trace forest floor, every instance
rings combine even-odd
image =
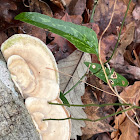
[[[36,12],[40,13],[59,19],[63,20],[67,22],[71,22],[80,25],[85,26],[92,29],[96,32],[98,40],[109,23],[112,14],[114,13],[112,21],[108,29],[103,36],[101,43],[101,58],[104,63],[109,59],[112,54],[119,36],[120,37],[117,48],[112,58],[109,62],[109,66],[115,70],[118,73],[124,76],[128,80],[129,84],[127,87],[122,87],[116,86],[117,90],[120,96],[128,103],[139,106],[140,104],[140,34],[140,0],[117,0],[114,12],[113,8],[115,0],[43,0],[0,0],[0,45],[8,38],[12,35],[22,33],[31,35],[37,37],[43,41],[50,49],[54,55],[57,62],[58,62],[59,70],[63,69],[67,75],[69,75],[73,76],[75,71],[78,71],[77,68],[85,60],[81,60],[83,55],[78,53],[78,61],[72,61],[71,62],[71,57],[77,57],[77,52],[74,54],[76,50],[75,46],[65,39],[44,29],[42,29],[13,19],[18,14],[22,12]],[[104,120],[99,121],[95,122],[91,122],[85,121],[85,127],[80,128],[83,135],[77,137],[77,139],[82,140],[140,140],[139,132],[140,124],[140,109],[135,109],[117,115],[117,114]],[[119,103],[118,97],[108,94],[104,91],[106,91],[113,94],[109,86],[101,80],[94,75],[89,72],[87,76],[86,82],[103,90],[101,91],[90,86],[86,84],[84,84],[85,87],[83,91],[84,93],[80,100],[82,100],[83,104],[89,104],[93,103],[100,104]],[[113,106],[107,106],[100,108],[93,106],[84,108],[84,110],[88,118],[94,120],[101,117],[115,113],[122,110],[122,107],[111,105]],[[99,63],[98,59],[95,54],[90,54],[92,64],[93,63]],[[59,63],[65,62],[70,60],[71,64],[64,64],[62,69],[59,65]],[[59,89],[64,92],[69,83],[70,78],[65,85],[66,86]],[[123,22],[125,15],[126,15],[122,30],[121,31],[121,26]],[[71,69],[69,74],[65,68]],[[129,3],[130,5],[127,14],[126,13]],[[75,64],[75,68],[71,67]],[[66,77],[66,75],[62,76]]]

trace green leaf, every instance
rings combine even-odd
[[[60,92],[60,98],[64,104],[68,104],[68,108],[69,106],[70,108],[68,100],[66,98],[62,92]]]
[[[106,72],[109,80],[114,88],[114,86],[123,86],[124,86],[124,87],[128,85],[129,84],[126,78],[119,74],[114,71],[114,69],[111,69],[111,73],[108,68],[106,68]],[[89,67],[89,70],[96,76],[102,80],[106,83],[107,83],[104,73],[100,64],[87,62],[84,62],[84,64],[88,67]],[[88,66],[90,65],[90,67]]]
[[[38,13],[32,12],[23,12],[16,16],[15,19],[18,20],[31,24],[44,29],[48,29],[48,30],[65,38],[71,42],[75,47],[84,52],[96,54],[98,57],[98,40],[95,32],[91,29],[84,26],[77,25],[69,22],[67,22],[57,19],[49,17],[49,16]]]

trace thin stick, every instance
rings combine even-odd
[[[89,68],[91,64],[90,64],[88,68],[87,69],[86,73],[82,76],[74,86],[66,92],[65,91],[64,96],[67,94],[77,86],[78,86],[78,85],[81,81],[79,80],[81,80],[85,77],[89,70]]]
[[[95,9],[98,3],[98,0],[94,0],[94,4],[91,17],[90,19],[90,23],[93,23],[94,22],[93,18],[95,11]]]
[[[109,62],[112,58],[117,48],[120,41],[120,38],[121,32],[123,28],[124,23],[129,9],[130,4],[132,0],[129,0],[129,1],[126,12],[125,11],[125,15],[123,19],[121,27],[119,33],[118,37],[117,42],[114,49],[112,54],[110,58],[105,62],[105,64]]]
[[[107,83],[112,91],[119,99],[122,104],[122,101],[127,104],[127,102],[118,94],[119,93],[115,91],[112,87],[108,79],[108,77],[105,70],[104,65],[101,59],[101,44],[100,46],[102,38],[105,33],[109,27],[112,21],[114,14],[114,12],[117,0],[115,0],[113,10],[113,14],[112,12],[111,18],[108,25],[107,26],[101,35],[99,41],[99,46],[98,50],[99,54],[99,60],[102,67],[103,71],[104,72]],[[138,127],[140,128],[140,126],[131,119],[129,116],[128,119],[129,117],[132,122],[133,123]],[[128,9],[130,4],[131,0],[130,0],[127,8]],[[133,111],[134,113],[134,110]],[[128,117],[128,114],[127,115]]]
[[[101,44],[100,46],[102,38],[105,33],[109,27],[112,21],[114,14],[114,12],[117,0],[115,0],[113,10],[113,14],[112,12],[111,18],[108,25],[107,26],[101,35],[99,41],[99,46],[98,50],[99,54],[99,60],[102,67],[103,71],[104,72],[107,83],[114,94],[124,102],[127,103],[123,98],[116,94],[116,93],[112,87],[108,79],[108,77],[105,70],[104,65],[101,59]]]
[[[111,95],[116,96],[116,95],[101,89],[95,86],[93,86],[93,85],[86,82],[82,80],[78,80],[96,89]],[[77,78],[77,77],[70,75],[60,71],[50,68],[46,67],[46,68],[51,70],[56,71],[62,74],[73,78]]]
[[[139,129],[140,127],[140,125],[135,122],[128,114],[127,112],[124,112],[125,114],[131,122],[135,124]],[[116,86],[114,88],[117,94],[118,94],[118,92]],[[134,109],[132,109],[133,113],[136,115],[136,111],[135,113]],[[124,105],[122,104],[122,108],[125,109]],[[119,100],[121,104],[123,102],[120,100]],[[136,116],[136,117],[137,117],[138,116]]]

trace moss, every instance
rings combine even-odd
[[[2,52],[10,47],[15,44],[15,42],[19,41],[24,37],[19,36],[15,36],[17,37],[14,37],[8,40],[3,44],[2,48]]]

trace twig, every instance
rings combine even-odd
[[[140,125],[135,122],[128,114],[127,112],[124,112],[125,114],[131,122],[135,124],[139,129],[140,127]],[[118,92],[116,86],[114,88],[117,94],[118,94]],[[123,111],[125,109],[124,105],[122,105]],[[132,110],[134,113],[135,114],[137,113],[132,109]],[[123,103],[121,102],[123,101],[119,100],[120,103]],[[137,116],[136,117],[137,119]],[[138,122],[139,122],[139,121],[138,120]]]
[[[118,97],[120,102],[122,103],[122,100],[124,103],[128,103],[118,94],[117,90],[115,91],[112,87],[110,83],[105,70],[104,65],[101,59],[101,44],[100,46],[102,38],[105,33],[109,27],[112,21],[114,14],[114,12],[117,0],[115,0],[113,10],[113,14],[112,12],[111,18],[108,25],[107,26],[101,35],[99,41],[99,50],[98,48],[99,56],[99,60],[102,67],[103,71],[104,72],[107,83],[114,94]],[[140,128],[140,126],[135,122],[131,119],[130,119],[136,126]],[[128,9],[131,1],[131,0],[129,2]],[[128,118],[130,118],[129,116]]]
[[[117,96],[116,95],[101,89],[93,85],[86,82],[82,80],[78,80],[88,85],[89,86],[90,86],[96,89],[111,95],[113,96]],[[50,68],[46,67],[46,69],[50,69],[51,70],[56,71],[62,74],[73,78],[77,78],[77,77],[70,75],[60,71]]]
[[[98,0],[94,0],[94,5],[91,16],[90,21],[90,23],[93,23],[94,22],[93,18],[95,11],[95,9],[98,3]]]
[[[99,54],[99,60],[102,67],[103,71],[104,72],[107,83],[114,94],[123,101],[125,102],[123,103],[127,103],[123,98],[116,94],[116,93],[112,87],[109,81],[105,70],[104,65],[101,59],[101,44],[100,46],[102,38],[105,33],[109,27],[112,21],[114,14],[114,12],[117,0],[115,0],[113,10],[113,14],[112,12],[111,18],[108,25],[107,26],[101,35],[99,41],[99,46],[98,50]]]
[[[121,27],[119,33],[116,45],[115,46],[115,47],[111,56],[105,63],[105,64],[109,62],[112,58],[117,48],[120,41],[120,37],[123,26],[128,12],[130,4],[132,0],[129,0],[129,1],[125,15],[123,19]]]

